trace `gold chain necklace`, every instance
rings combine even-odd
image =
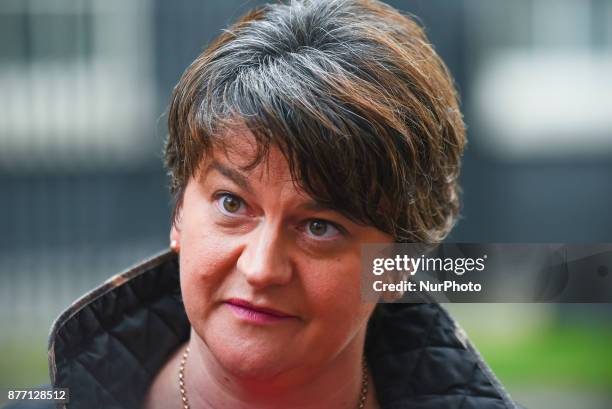
[[[178,380],[179,378],[179,386],[181,397],[181,404],[183,409],[190,409],[190,408],[186,392],[185,379],[185,366],[188,355],[190,350],[187,346],[180,361]],[[362,361],[362,381],[359,402],[357,409],[364,409],[367,397],[368,387],[367,368],[367,364],[365,358]]]

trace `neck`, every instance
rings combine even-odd
[[[189,341],[190,353],[185,366],[186,388],[191,409],[277,409],[290,407],[297,409],[354,409],[358,407],[362,384],[362,358],[365,333],[365,328],[347,346],[342,352],[331,361],[324,364],[292,369],[278,375],[264,379],[250,379],[234,375],[221,366],[204,343],[193,330]],[[373,401],[368,397],[367,402]]]

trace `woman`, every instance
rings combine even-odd
[[[171,250],[118,276],[75,303],[55,323],[49,344],[52,385],[71,388],[69,408],[394,408],[515,408],[513,402],[449,315],[437,304],[368,304],[360,301],[360,249],[364,243],[409,242],[439,243],[450,231],[459,213],[457,177],[466,134],[452,80],[420,28],[413,21],[378,1],[310,1],[265,6],[245,16],[222,35],[189,66],[174,91],[169,113],[169,136],[165,152],[176,203],[170,236]]]

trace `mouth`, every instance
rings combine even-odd
[[[298,318],[296,316],[268,307],[255,305],[245,300],[235,298],[227,300],[223,303],[228,306],[237,317],[250,322],[260,324],[266,324]]]

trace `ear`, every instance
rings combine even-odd
[[[404,292],[399,290],[394,292],[387,291],[382,294],[380,298],[380,300],[384,303],[394,303],[401,299],[404,295]]]
[[[404,281],[410,281],[412,276],[413,266],[408,266],[406,270],[401,272],[394,272],[385,274],[385,278],[384,281],[388,283],[400,283]],[[398,301],[404,297],[405,292],[401,290],[397,290],[392,292],[388,291],[383,292],[380,299],[385,303],[394,303]]]
[[[179,253],[181,238],[181,231],[180,227],[181,221],[181,208],[177,209],[178,212],[173,219],[173,221],[170,232],[170,247],[175,253]]]
[[[170,240],[180,242],[180,238],[181,234],[180,229],[175,225],[177,224],[173,223],[171,228],[170,235]]]

